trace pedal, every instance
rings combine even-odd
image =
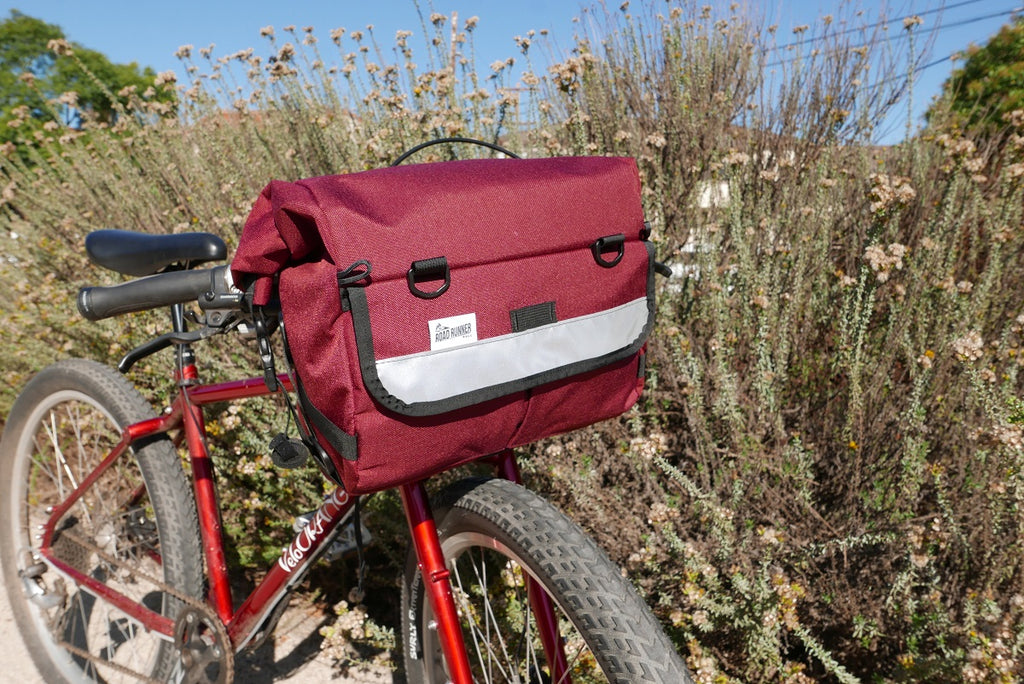
[[[20,577],[26,597],[33,603],[43,610],[50,610],[64,603],[65,596],[63,579],[58,577],[54,581],[50,592],[40,580],[47,571],[49,566],[42,562],[36,562],[18,573]]]
[[[332,562],[350,554],[355,553],[357,549],[355,529],[351,522],[346,522],[343,528],[336,537],[327,547],[322,556],[327,562]],[[293,522],[293,531],[297,533],[306,527],[316,515],[315,511],[298,515]],[[360,527],[363,547],[368,546],[372,541],[372,536],[369,530],[360,521]]]
[[[35,562],[18,573],[24,578],[31,579],[36,579],[42,576],[47,571],[48,567],[44,562]]]

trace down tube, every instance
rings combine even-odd
[[[333,537],[333,533],[346,518],[358,499],[339,487],[327,499],[309,522],[299,533],[274,564],[257,587],[239,608],[227,626],[229,636],[236,649],[240,650],[249,642],[266,618],[294,585],[302,579],[307,569],[319,555],[325,543]]]

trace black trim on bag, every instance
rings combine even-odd
[[[342,482],[335,463],[325,450],[320,438],[311,424],[310,413],[305,409],[313,407],[305,394],[302,382],[295,370],[295,366],[287,336],[285,324],[282,319],[280,326],[284,352],[288,370],[303,410],[297,413],[291,402],[287,402],[288,408],[304,443],[310,451],[321,470],[334,482],[340,485]]]
[[[350,435],[344,431],[314,406],[306,394],[301,384],[296,384],[296,391],[304,413],[313,426],[320,432],[327,441],[345,460],[356,461],[358,454],[358,440],[356,435]]]
[[[355,285],[363,281],[369,282],[369,277],[372,272],[372,265],[367,259],[359,259],[343,270],[339,271],[336,276],[337,282],[339,287],[339,291],[343,292],[348,286]],[[341,301],[342,313],[349,313],[348,303],[346,299],[342,296]]]
[[[392,395],[382,383],[377,372],[368,303],[364,287],[354,287],[343,290],[340,297],[350,306],[360,368],[364,385],[371,397],[385,408],[405,416],[420,417],[439,415],[510,395],[601,368],[634,355],[642,349],[653,328],[655,312],[654,264],[655,260],[654,247],[651,242],[643,242],[648,253],[647,294],[647,321],[637,339],[626,347],[602,356],[573,363],[512,381],[452,396],[442,400],[408,403]]]
[[[512,332],[520,332],[545,325],[557,322],[554,300],[513,310],[510,313]]]

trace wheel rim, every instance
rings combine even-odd
[[[69,682],[105,682],[138,681],[122,670],[126,669],[150,675],[159,663],[166,643],[120,611],[64,579],[52,567],[38,574],[43,567],[39,549],[39,526],[50,517],[46,510],[68,496],[120,438],[120,430],[112,413],[82,391],[66,390],[48,395],[29,415],[16,447],[12,477],[9,516],[16,564],[32,625],[54,663]],[[82,538],[112,556],[156,578],[162,578],[154,518],[136,462],[125,457],[111,467],[79,502],[60,520],[52,548],[60,560],[158,611],[163,608],[163,595],[150,584],[113,565],[76,540]],[[98,663],[59,646],[58,639],[106,663]]]
[[[475,532],[460,532],[443,539],[442,548],[450,569],[452,588],[474,680],[486,683],[544,684],[560,681],[553,679],[528,600],[525,580],[528,576],[538,580],[518,554],[491,536]],[[551,596],[563,641],[569,676],[562,680],[582,684],[610,681],[601,671],[589,647],[556,601]],[[428,601],[424,599],[421,624],[425,663],[424,680],[431,684],[442,684],[449,681],[443,662],[437,629],[431,627],[434,617]]]

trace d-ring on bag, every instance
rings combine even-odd
[[[247,221],[232,266],[236,283],[256,281],[256,304],[269,301],[275,276],[289,343],[307,415],[350,492],[367,493],[417,479],[481,457],[621,414],[635,404],[643,387],[644,351],[654,314],[653,255],[641,207],[636,162],[623,158],[578,157],[535,159],[484,159],[411,165],[289,182],[273,181],[264,189]]]

